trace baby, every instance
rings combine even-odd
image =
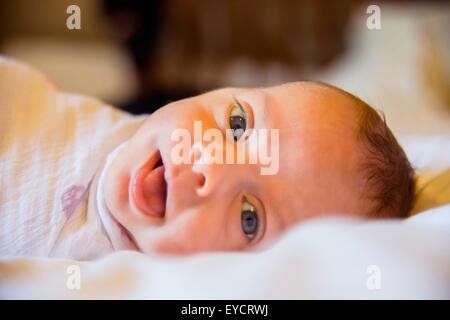
[[[334,214],[373,218],[406,216],[412,206],[414,190],[413,171],[402,149],[384,122],[372,108],[352,95],[328,85],[312,82],[298,82],[268,88],[246,89],[226,88],[172,103],[152,114],[112,161],[106,176],[104,192],[105,202],[112,215],[127,232],[134,243],[142,252],[187,253],[216,250],[244,250],[264,245],[294,224],[310,218]],[[170,156],[175,143],[171,137],[172,132],[183,127],[194,134],[193,123],[198,120],[202,122],[203,127],[244,131],[233,140],[244,139],[250,140],[252,133],[245,137],[245,130],[264,128],[279,130],[279,171],[272,175],[261,175],[260,164],[208,164],[194,159],[191,164],[174,164]],[[224,149],[236,147],[233,143],[225,143]],[[196,153],[201,153],[206,148],[198,148]]]
[[[65,210],[52,208],[53,212],[66,212],[66,217],[59,222],[52,216],[42,220],[39,225],[56,223],[58,229],[47,251],[39,251],[39,255],[70,257],[80,259],[91,259],[115,250],[130,249],[150,253],[188,254],[207,251],[248,250],[264,247],[291,226],[311,218],[332,215],[372,218],[405,217],[413,205],[415,183],[413,171],[407,158],[383,119],[367,104],[348,93],[332,86],[314,82],[297,82],[272,87],[248,89],[229,88],[217,90],[169,104],[139,122],[139,128],[130,130],[122,139],[106,142],[112,144],[107,154],[88,175],[92,176],[85,201],[80,201],[69,207],[71,216]],[[7,237],[9,230],[1,229],[0,254],[35,254],[27,249],[14,249],[14,242],[21,240]],[[265,174],[262,169],[268,167],[258,155],[270,153],[271,158],[278,161],[274,171]],[[230,162],[207,161],[212,154],[231,154]],[[206,139],[195,131],[200,129],[202,133],[213,128],[215,139]],[[4,226],[10,214],[3,205],[0,215]],[[195,137],[191,141],[180,148],[180,137]],[[245,161],[237,162],[239,150],[245,150],[241,155]],[[9,201],[3,192],[1,199],[2,205]],[[70,198],[76,191],[65,196]]]

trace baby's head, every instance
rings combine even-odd
[[[121,224],[141,251],[150,252],[183,254],[203,251],[244,250],[262,246],[294,224],[314,217],[334,215],[375,218],[404,216],[410,211],[414,196],[414,182],[413,171],[403,151],[384,122],[375,111],[362,101],[348,93],[328,85],[311,82],[300,82],[267,88],[247,89],[226,88],[169,104],[151,115],[120,152],[110,165],[105,183],[105,201],[114,218]],[[263,174],[263,168],[267,168],[267,155],[278,162],[270,174]],[[222,162],[207,160],[219,154],[232,156]],[[209,129],[216,135],[198,135],[199,123],[203,134]],[[237,161],[239,150],[244,150],[244,161]],[[177,155],[182,155],[183,162],[178,161]]]

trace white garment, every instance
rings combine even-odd
[[[112,152],[108,156],[104,166],[99,175],[98,182],[96,186],[91,187],[91,192],[95,198],[95,207],[93,204],[91,211],[96,212],[100,218],[107,235],[112,246],[115,251],[131,249],[137,249],[134,243],[130,240],[128,235],[116,220],[112,216],[104,200],[104,191],[105,189],[104,184],[108,171],[110,165],[115,158],[123,148],[127,142],[124,142]]]
[[[0,256],[14,255],[63,257],[82,260],[95,258],[117,249],[129,248],[129,244],[117,242],[120,237],[108,235],[96,210],[97,201],[96,188],[98,177],[106,156],[115,148],[132,135],[143,122],[145,116],[135,117],[104,104],[96,99],[59,92],[45,76],[33,69],[14,60],[0,56]],[[117,240],[111,244],[111,237]]]
[[[130,240],[129,236],[111,214],[104,201],[104,183],[109,167],[113,160],[123,148],[127,141],[125,141],[107,156],[105,161],[99,168],[89,185],[86,198],[80,202],[75,211],[67,221],[64,226],[49,256],[54,257],[70,258],[78,260],[88,260],[93,259],[114,251],[127,250],[137,250],[135,244]]]

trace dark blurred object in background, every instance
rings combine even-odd
[[[156,59],[155,54],[157,50],[158,38],[160,34],[162,13],[162,2],[158,1],[136,1],[114,0],[105,0],[104,6],[106,14],[113,26],[117,40],[127,48],[135,65],[136,73],[138,81],[138,88],[136,98],[122,105],[122,109],[136,114],[153,112],[169,100],[182,98],[186,96],[178,93],[160,92],[156,85],[152,83],[152,67]]]
[[[105,0],[105,10],[114,28],[118,40],[126,46],[132,55],[138,76],[139,84],[137,98],[122,107],[133,113],[150,112],[170,101],[200,93],[217,87],[237,85],[243,86],[266,85],[279,81],[276,74],[288,72],[281,77],[297,80],[306,72],[325,65],[331,61],[344,50],[344,35],[351,8],[352,1],[274,0],[224,0],[208,1],[186,0],[146,1]]]
[[[0,0],[0,52],[20,59],[32,65],[43,72],[65,91],[91,95],[136,114],[152,112],[168,102],[220,87],[231,86],[261,86],[303,79],[332,62],[345,50],[346,30],[351,11],[360,1],[354,0],[178,0],[151,1],[98,0]],[[68,5],[78,5],[81,13],[81,30],[69,30],[66,26]]]

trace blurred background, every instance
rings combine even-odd
[[[62,90],[94,96],[131,113],[150,113],[168,102],[225,86],[264,86],[297,80],[316,80],[328,82],[351,92],[385,113],[389,123],[395,133],[423,134],[450,133],[450,3],[446,1],[384,1],[368,2],[352,0],[333,1],[317,0],[175,0],[153,1],[93,0],[0,0],[0,53],[18,58],[41,70]],[[381,10],[381,30],[370,30],[365,23],[370,15],[366,11],[370,4],[377,4]],[[74,4],[80,7],[81,29],[69,30],[66,25],[68,6]]]

